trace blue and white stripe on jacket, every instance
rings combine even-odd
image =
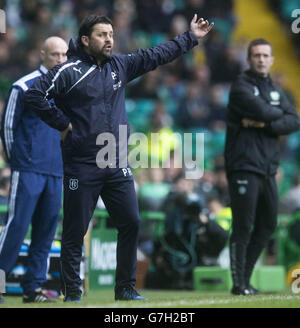
[[[47,70],[42,64],[39,69],[17,80],[12,86],[7,99],[2,116],[1,127],[1,137],[5,153],[12,169],[22,171],[28,171],[62,177],[62,165],[59,133],[40,120],[36,114],[24,106],[24,94],[31,86],[37,78],[47,73]]]

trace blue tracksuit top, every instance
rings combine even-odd
[[[40,68],[16,81],[13,85],[9,93],[2,116],[1,127],[1,138],[6,156],[12,170],[25,171],[61,177],[63,172],[62,165],[62,158],[60,146],[60,137],[59,132],[44,123],[33,111],[29,110],[27,105],[24,104],[24,94],[39,77],[43,76],[47,73],[47,69],[42,64]]]
[[[97,153],[102,146],[96,145],[97,136],[102,133],[110,133],[115,137],[117,150],[116,161],[118,165],[119,126],[124,124],[127,128],[127,139],[129,135],[129,127],[125,105],[125,87],[128,82],[143,74],[171,61],[184,54],[198,44],[198,40],[192,32],[188,31],[171,40],[145,50],[139,49],[136,53],[128,54],[113,55],[99,66],[94,57],[87,54],[78,44],[77,39],[71,39],[69,46],[67,62],[53,68],[46,74],[37,79],[33,85],[25,94],[25,104],[30,108],[43,120],[52,127],[61,131],[65,130],[71,121],[72,127],[72,132],[68,134],[62,146],[65,162],[80,162],[95,165]],[[54,97],[55,105],[46,101]]]

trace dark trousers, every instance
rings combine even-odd
[[[136,281],[136,258],[139,224],[140,220],[137,199],[134,186],[134,181],[130,170],[109,168],[101,169],[95,165],[79,164],[65,164],[64,171],[64,212],[61,257],[61,264],[63,291],[65,295],[75,294],[79,292],[81,283],[80,274],[80,264],[82,253],[83,238],[87,231],[89,223],[100,195],[112,220],[118,231],[117,250],[116,285],[115,289],[128,285],[134,285]]]
[[[276,228],[277,220],[277,214],[278,198],[276,182],[274,176],[266,177],[255,173],[239,171],[228,176],[230,199],[231,197],[231,206],[233,218],[232,225],[232,233],[230,237],[230,260],[233,282],[235,286],[245,287],[249,285],[252,272],[255,264]]]

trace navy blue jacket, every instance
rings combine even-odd
[[[99,67],[94,57],[90,56],[79,47],[76,39],[70,40],[67,62],[57,66],[49,71],[47,75],[40,77],[25,94],[25,102],[39,117],[52,127],[61,131],[67,128],[68,124],[72,123],[72,132],[68,134],[62,146],[63,150],[64,161],[90,163],[95,163],[97,153],[101,147],[96,145],[96,138],[101,133],[109,132],[116,138],[117,148],[117,166],[118,164],[118,151],[119,125],[126,125],[129,134],[128,122],[125,105],[125,87],[128,82],[143,74],[171,61],[184,54],[198,44],[198,40],[189,30],[171,40],[146,50],[139,49],[135,54],[113,55]],[[55,102],[55,106],[46,101],[53,98]]]
[[[43,122],[35,113],[28,109],[28,105],[24,105],[24,95],[27,89],[30,88],[36,79],[46,74],[47,70],[42,64],[39,69],[23,77],[14,83],[9,93],[2,116],[1,127],[1,137],[7,159],[12,170],[26,171],[62,177],[62,160],[61,151],[59,146],[60,142],[60,136],[58,132]]]

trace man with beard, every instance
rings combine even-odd
[[[67,63],[52,70],[44,77],[38,80],[26,95],[26,104],[48,124],[61,132],[64,169],[64,215],[62,239],[61,260],[63,291],[66,302],[80,302],[81,296],[79,271],[83,240],[98,199],[100,195],[118,231],[115,300],[146,300],[135,291],[136,271],[136,256],[139,224],[140,220],[132,173],[127,163],[127,149],[125,140],[119,141],[119,126],[125,126],[129,136],[129,129],[125,106],[125,85],[137,77],[184,54],[198,44],[198,40],[202,38],[209,32],[213,25],[202,19],[197,20],[197,14],[191,21],[190,30],[176,37],[172,40],[146,50],[139,50],[136,54],[122,55],[112,55],[113,40],[113,26],[111,20],[104,16],[90,15],[84,19],[80,26],[78,38],[70,41]],[[107,152],[104,157],[98,156],[105,147],[103,139],[108,140],[112,136],[116,141],[114,159]],[[51,106],[46,100],[51,98],[55,99],[55,106]]]

